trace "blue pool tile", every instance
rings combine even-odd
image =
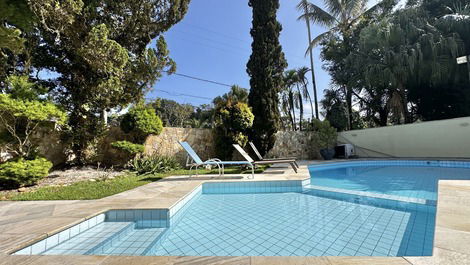
[[[224,185],[202,188],[205,193],[195,190],[193,200],[185,198],[186,205],[182,203],[176,206],[179,211],[172,209],[175,218],[168,222],[169,212],[164,210],[118,210],[107,213],[105,222],[99,223],[98,218],[87,223],[88,227],[85,231],[51,249],[49,254],[62,252],[69,254],[85,253],[100,255],[225,255],[237,256],[242,255],[284,256],[299,255],[303,256],[338,255],[388,255],[411,254],[420,255],[431,252],[434,228],[435,207],[414,208],[402,203],[399,207],[381,204],[374,200],[347,196],[335,197],[324,191],[322,196],[308,192],[290,192],[278,193],[282,191],[293,191],[303,183],[269,181],[271,182],[255,183],[264,192],[255,194],[247,192],[251,187],[245,183],[229,184],[236,194],[210,193],[214,187],[222,189]],[[270,190],[277,193],[265,193]],[[144,221],[150,219],[150,224]],[[51,237],[50,242],[56,242]],[[57,240],[61,238],[59,233]],[[109,221],[114,218],[115,222]]]
[[[46,250],[46,240],[42,240],[36,243],[31,246],[31,254],[34,255],[40,254]]]

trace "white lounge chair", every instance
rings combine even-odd
[[[190,166],[190,172],[194,167],[196,172],[196,176],[198,176],[198,170],[197,172],[198,167],[208,165],[212,165],[210,166],[216,165],[219,170],[219,176],[224,175],[224,169],[225,165],[246,165],[251,167],[251,171],[252,179],[254,176],[254,165],[247,161],[223,161],[217,158],[213,158],[202,162],[202,160],[187,142],[177,142],[181,145],[188,155],[187,157],[186,166]]]

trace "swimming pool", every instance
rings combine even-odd
[[[169,209],[153,209],[113,210],[103,213],[18,251],[15,255],[96,255],[181,256],[427,256],[432,255],[436,209],[435,205],[419,202],[369,196],[359,196],[353,192],[341,192],[349,188],[353,191],[381,191],[376,184],[367,186],[367,181],[373,178],[366,174],[365,181],[360,181],[359,173],[373,171],[363,170],[354,164],[354,181],[349,181],[345,172],[330,165],[317,172],[313,170],[312,178],[301,181],[265,181],[205,183]],[[435,198],[426,193],[417,192],[406,196],[426,196],[420,198]],[[432,190],[416,184],[413,188],[426,191]],[[316,178],[324,170],[320,183]],[[343,172],[340,178],[334,172]],[[327,187],[323,190],[312,187]],[[332,191],[327,188],[334,188],[340,191]],[[393,191],[404,191],[394,187]],[[325,174],[329,169],[331,176]],[[391,180],[394,173],[389,173]]]

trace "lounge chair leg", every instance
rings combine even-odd
[[[193,167],[195,166],[191,165],[190,168],[190,176],[191,178],[193,174],[192,173]]]
[[[195,169],[196,173],[196,177],[198,177],[198,166],[196,166]]]
[[[296,174],[297,172],[297,168],[294,163],[290,163],[291,166],[295,172]]]
[[[255,166],[251,165],[251,169],[252,173],[251,176],[252,174],[252,179],[254,179],[254,167]]]
[[[299,168],[299,166],[297,162],[298,161],[294,161],[295,166],[298,168]]]

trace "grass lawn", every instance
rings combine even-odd
[[[139,175],[127,174],[117,177],[114,179],[91,181],[81,181],[68,186],[62,186],[42,187],[32,192],[16,193],[11,193],[11,195],[6,197],[7,200],[15,200],[19,201],[24,200],[86,200],[99,199],[129,190],[158,180],[169,176],[180,175],[189,175],[189,170],[177,170],[169,172],[153,175]],[[238,167],[224,169],[226,174],[235,174],[250,173],[250,170],[243,171]],[[218,172],[215,168],[214,170],[199,170],[199,174],[218,174]],[[269,166],[261,165],[255,171],[255,173],[261,173]]]

